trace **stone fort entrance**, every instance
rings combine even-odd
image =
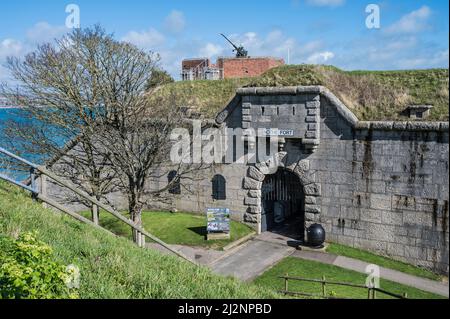
[[[261,194],[261,202],[262,206],[261,219],[261,232],[269,231],[300,240],[304,240],[304,200],[305,198],[302,185],[299,178],[293,173],[280,167],[275,174],[270,175],[266,175],[262,185]]]
[[[248,209],[244,216],[244,222],[257,224],[258,233],[269,231],[276,232],[279,226],[285,226],[283,235],[300,240],[304,240],[306,228],[319,221],[321,189],[320,185],[315,182],[317,177],[314,171],[310,171],[310,160],[301,158],[300,154],[294,154],[290,160],[287,152],[279,152],[267,161],[248,168],[247,175],[243,181],[243,189],[249,191],[243,200]],[[287,221],[276,223],[275,218],[279,221]],[[299,224],[295,227],[292,222]],[[289,228],[296,230],[292,233]],[[283,219],[279,215],[287,217]]]
[[[257,139],[278,138],[278,152],[268,161],[261,160],[256,163],[231,164],[229,176],[235,181],[237,200],[232,201],[235,210],[243,214],[242,220],[260,233],[272,228],[275,212],[275,202],[287,202],[278,197],[274,200],[261,190],[273,181],[280,181],[280,176],[267,177],[278,173],[279,169],[290,171],[300,180],[304,194],[304,229],[317,222],[325,228],[329,241],[368,250],[448,275],[449,267],[448,232],[449,228],[448,149],[448,122],[360,121],[342,101],[324,86],[300,86],[295,87],[248,87],[238,89],[236,95],[215,119],[217,125],[223,129],[239,129],[253,133],[247,141],[247,150],[252,150]],[[289,199],[287,205],[299,205]],[[290,207],[276,207],[281,211]]]

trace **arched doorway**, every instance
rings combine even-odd
[[[263,182],[261,192],[262,209],[261,228],[262,232],[268,231],[278,233],[285,236],[299,240],[304,240],[304,202],[305,198],[303,188],[299,178],[293,173],[280,167],[275,174],[267,175]]]

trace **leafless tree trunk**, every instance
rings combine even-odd
[[[0,89],[0,94],[17,104],[25,106],[21,111],[21,118],[27,118],[27,121],[10,121],[5,131],[9,141],[8,146],[18,154],[38,155],[47,162],[47,166],[57,165],[55,173],[72,181],[90,195],[100,198],[114,190],[115,186],[112,182],[114,177],[106,164],[105,157],[96,145],[95,130],[98,115],[102,105],[101,86],[102,62],[107,52],[103,50],[114,40],[99,27],[82,31],[78,30],[54,42],[40,45],[35,52],[28,54],[23,61],[17,58],[8,58],[6,67],[10,70],[14,79],[19,83],[17,87],[11,87],[3,84]],[[83,201],[78,197],[70,196],[69,200]],[[66,145],[62,145],[61,141],[68,141]],[[91,207],[94,213],[95,208]]]
[[[114,190],[120,190],[127,195],[129,212],[132,220],[139,225],[143,224],[141,216],[147,200],[165,192],[171,185],[150,191],[146,189],[149,180],[161,178],[171,166],[168,156],[171,144],[169,139],[172,129],[182,124],[184,115],[171,97],[161,100],[149,98],[145,88],[154,71],[159,69],[159,56],[151,52],[145,52],[130,44],[117,41],[98,27],[76,30],[54,43],[39,46],[35,52],[27,55],[23,61],[16,58],[8,58],[7,66],[20,86],[12,88],[2,84],[0,94],[25,107],[35,126],[24,128],[17,123],[9,128],[11,138],[22,141],[26,150],[38,153],[47,152],[59,174],[71,180],[97,199],[106,199],[105,195]],[[188,165],[177,165],[177,180],[198,168]],[[73,141],[63,149],[54,136]],[[94,221],[99,208],[92,206],[91,210]],[[22,144],[17,149],[24,149]]]

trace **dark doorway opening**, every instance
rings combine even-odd
[[[304,242],[304,197],[303,186],[297,176],[293,173],[280,168],[275,174],[266,176],[262,186],[262,208],[261,231],[264,232],[269,231]]]

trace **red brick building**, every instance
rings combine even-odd
[[[205,58],[191,59],[182,60],[182,80],[193,80],[204,79],[213,80],[233,78],[255,77],[260,75],[270,69],[284,64],[284,60],[271,57],[248,57],[244,58],[228,57],[219,57],[216,64],[212,64],[209,59]]]
[[[255,77],[260,75],[268,70],[281,65],[284,65],[284,60],[270,57],[252,57],[246,58],[222,57],[217,60],[217,67],[222,70],[224,79],[230,78]]]

